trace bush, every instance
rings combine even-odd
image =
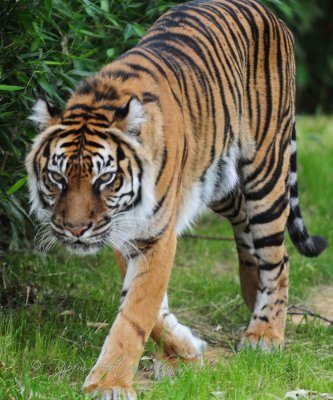
[[[294,34],[297,66],[297,108],[298,112],[309,113],[319,112],[332,113],[333,109],[333,26],[332,22],[333,8],[333,0],[264,0],[287,24]]]
[[[141,1],[105,0],[96,1],[86,0],[3,0],[0,18],[1,41],[0,86],[0,123],[1,127],[0,144],[0,248],[22,245],[19,239],[29,236],[26,222],[29,218],[26,211],[27,198],[25,184],[24,159],[31,141],[35,134],[35,129],[26,121],[35,98],[43,91],[55,104],[61,106],[81,79],[98,70],[101,65],[111,61],[126,50],[133,46],[158,16],[177,2],[167,2],[160,0]],[[297,44],[299,86],[302,94],[301,101],[304,110],[313,111],[318,105],[322,109],[328,111],[332,104],[332,77],[333,71],[332,46],[327,37],[332,30],[328,12],[330,0],[321,0],[320,5],[314,0],[265,0],[292,27],[300,40]],[[319,23],[325,29],[316,29]],[[324,61],[320,51],[327,57]]]
[[[98,70],[102,64],[109,62],[134,45],[156,18],[174,3],[152,0],[148,2],[118,1],[63,0],[20,0],[16,2],[6,1],[1,16],[1,54],[2,58],[0,68],[0,123],[1,127],[0,146],[1,161],[0,166],[0,248],[6,248],[8,244],[15,246],[21,245],[19,238],[27,237],[26,222],[29,217],[26,212],[27,197],[25,187],[24,159],[31,141],[35,134],[35,129],[27,120],[32,105],[39,93],[45,93],[55,104],[62,106],[80,80]]]

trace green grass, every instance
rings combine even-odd
[[[79,390],[85,377],[96,358],[108,330],[88,327],[86,322],[108,322],[110,327],[116,313],[121,287],[121,280],[111,253],[106,250],[95,257],[66,259],[60,253],[42,257],[26,252],[9,253],[1,267],[0,364],[0,399],[85,399]],[[206,365],[200,370],[187,366],[181,369],[176,378],[142,384],[142,379],[137,379],[136,387],[144,399],[212,399],[217,398],[241,400],[256,399],[282,399],[287,391],[303,388],[323,393],[333,393],[333,328],[320,325],[318,321],[309,321],[303,325],[296,325],[290,319],[287,326],[285,351],[270,356],[249,350],[236,355],[235,348],[239,334],[251,317],[240,297],[235,246],[233,242],[198,240],[184,238],[179,240],[178,252],[169,290],[171,306],[181,321],[188,324],[209,341],[212,347],[225,349],[226,356],[221,358],[213,365]],[[299,175],[302,211],[309,230],[313,233],[320,233],[333,243],[333,176],[332,172],[333,152],[333,119],[322,117],[299,117],[298,122]],[[291,259],[290,303],[302,304],[313,286],[321,284],[333,284],[332,247],[317,259],[305,259],[299,255],[288,240],[288,248]],[[227,223],[208,213],[200,221],[195,231],[199,234],[215,236],[231,236],[231,230]],[[153,356],[154,345],[149,341],[144,355]],[[139,375],[150,376],[141,368]],[[212,330],[218,325],[222,326],[218,332]]]

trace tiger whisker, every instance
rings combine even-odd
[[[126,239],[122,236],[120,240],[124,243],[129,246],[144,259],[147,266],[148,266],[148,263],[146,257],[138,247],[133,244],[133,243]],[[124,234],[125,233],[120,230],[117,230],[117,233],[122,234]],[[125,247],[120,245],[121,249],[122,249]]]

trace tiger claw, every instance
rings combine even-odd
[[[237,351],[240,351],[245,348],[248,348],[256,350],[261,350],[267,353],[273,353],[276,351],[281,349],[282,345],[282,339],[278,336],[272,336],[265,334],[258,335],[253,333],[245,332],[242,336],[239,343],[238,342]]]
[[[137,400],[137,396],[135,392],[132,388],[128,388],[117,386],[107,389],[98,389],[91,394],[91,397],[95,400]]]

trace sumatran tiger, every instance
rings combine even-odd
[[[270,350],[283,342],[288,296],[288,277],[289,261],[284,242],[286,225],[294,245],[304,256],[317,257],[327,245],[323,238],[309,235],[303,223],[298,198],[296,163],[295,96],[295,71],[293,37],[287,27],[257,0],[198,0],[180,5],[164,14],[143,37],[138,45],[81,83],[68,101],[63,112],[58,112],[44,100],[38,99],[30,119],[39,125],[40,131],[26,160],[33,212],[49,226],[55,240],[78,255],[92,253],[111,243],[124,280],[118,315],[106,339],[99,358],[84,382],[84,389],[105,399],[136,399],[132,384],[134,372],[149,336],[157,342],[162,359],[196,361],[202,357],[206,344],[178,321],[168,308],[167,288],[176,249],[177,236],[205,209],[209,208],[231,221],[238,253],[241,287],[244,300],[253,313],[248,327],[241,337],[239,345]]]

